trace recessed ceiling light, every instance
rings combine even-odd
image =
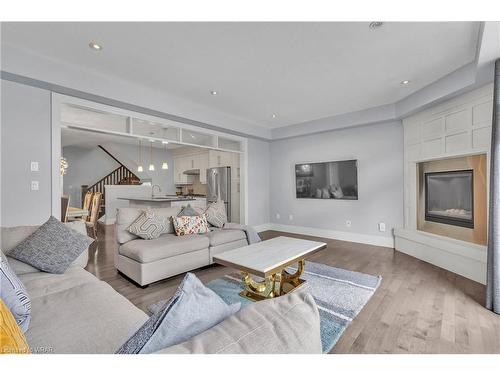
[[[168,144],[168,141],[162,141],[162,145],[163,143],[164,145]]]
[[[272,118],[276,118],[278,116],[276,114],[272,114]]]
[[[369,27],[369,28],[373,30],[374,29],[376,29],[382,27],[384,23],[379,21],[373,21],[375,22],[370,22]]]
[[[404,80],[399,83],[402,85],[407,85],[412,81],[408,80]]]
[[[209,92],[211,93],[209,94],[213,95],[217,95],[219,93],[217,91],[213,90]]]
[[[95,42],[90,42],[89,45],[90,48],[96,51],[101,51],[103,47],[99,44]]]

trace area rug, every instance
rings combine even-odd
[[[381,276],[375,276],[328,266],[320,263],[306,262],[302,278],[308,281],[299,289],[307,291],[314,297],[319,310],[322,347],[324,353],[329,352],[337,342],[347,327],[359,313],[373,295],[382,280]],[[237,302],[242,302],[242,308],[252,302],[238,295],[243,288],[241,278],[236,272],[214,280],[205,285],[211,289],[221,297],[228,305]],[[149,307],[150,311],[154,311],[166,301],[161,301]],[[286,270],[291,273],[295,272],[296,268],[290,267]]]

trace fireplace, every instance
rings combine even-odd
[[[425,173],[425,220],[445,224],[469,228],[474,228],[474,180],[473,169],[469,170],[447,171]]]

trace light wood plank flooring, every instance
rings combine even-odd
[[[358,316],[346,330],[331,353],[500,353],[500,317],[483,308],[486,287],[477,283],[397,251],[382,247],[269,231],[261,234],[266,239],[281,235],[325,241],[328,247],[312,256],[310,260],[337,267],[382,276],[383,281],[375,294]],[[171,296],[182,279],[181,275],[153,284],[145,289],[139,288],[117,273],[113,265],[113,253],[116,246],[114,238],[114,226],[101,226],[98,246],[92,246],[87,270],[109,284],[138,307],[146,311],[148,305]],[[218,264],[193,271],[204,283],[233,271]]]

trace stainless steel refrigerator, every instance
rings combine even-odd
[[[217,167],[207,169],[207,203],[215,202],[218,200],[222,200],[225,204],[228,221],[231,221],[231,167]]]

